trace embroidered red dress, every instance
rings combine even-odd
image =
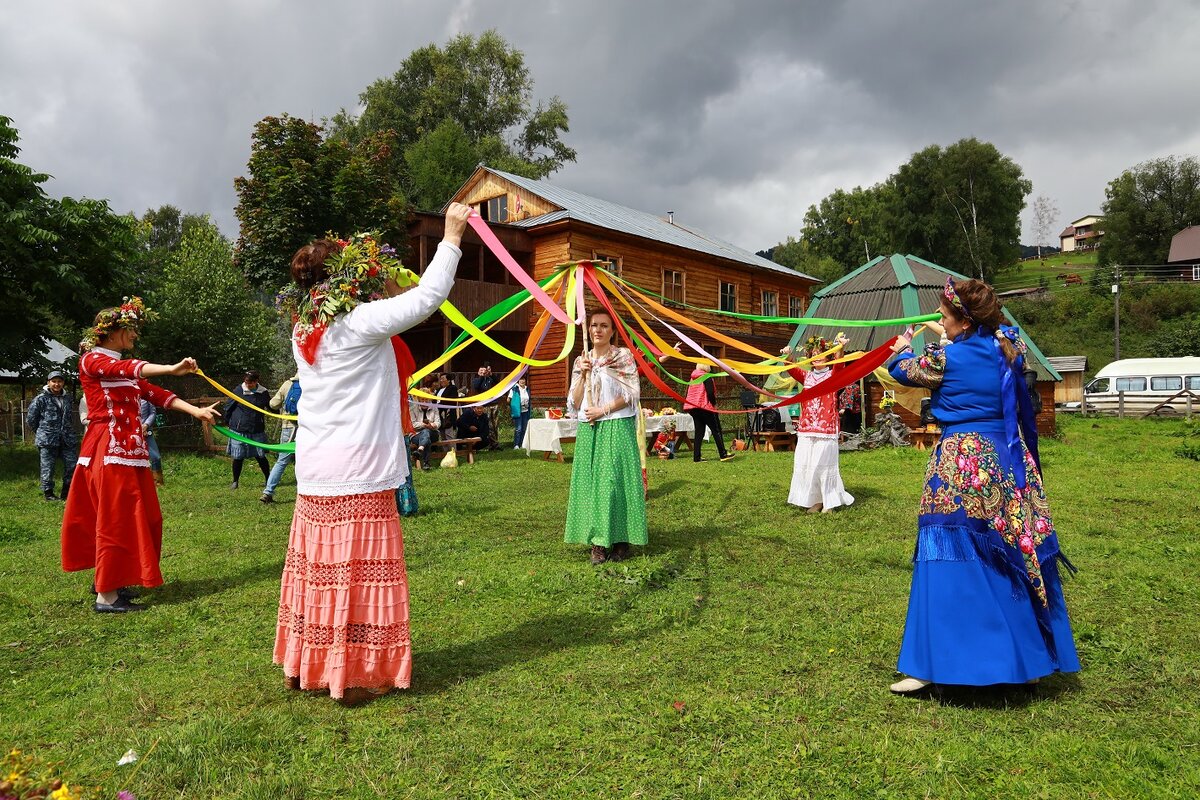
[[[88,422],[63,519],[61,539],[63,569],[69,572],[95,568],[95,587],[100,593],[134,585],[153,587],[163,583],[159,565],[162,535],[162,516],[150,467],[147,443],[142,433],[138,401],[143,398],[157,406],[166,408],[177,395],[140,379],[145,360],[122,359],[119,352],[97,347],[84,354],[79,362],[80,380],[88,410]]]

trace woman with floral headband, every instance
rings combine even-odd
[[[853,504],[855,498],[846,491],[840,475],[839,462],[839,418],[836,406],[836,393],[827,393],[806,402],[802,394],[798,417],[793,422],[797,438],[792,479],[787,503],[805,508],[811,513],[828,513],[837,508]],[[811,337],[805,345],[805,356],[811,360],[811,370],[796,368],[788,371],[805,389],[814,387],[833,376],[838,367],[828,365],[827,352],[836,345],[821,337]],[[848,340],[839,333],[836,343],[844,348]]]
[[[940,306],[946,344],[929,345],[921,356],[912,354],[907,336],[898,337],[890,373],[903,384],[931,389],[931,411],[943,426],[943,436],[932,452],[920,504],[911,591],[898,669],[910,676],[890,686],[894,693],[914,693],[934,684],[979,685],[1030,683],[1054,672],[1074,672],[1080,669],[1060,582],[1058,561],[1071,568],[1061,554],[1041,480],[1034,413],[1023,375],[1026,347],[1015,329],[1005,325],[1001,307],[991,287],[979,280],[947,281]]]
[[[282,665],[287,686],[294,689],[327,689],[332,697],[349,706],[410,684],[412,661],[406,567],[396,492],[410,474],[403,436],[407,381],[416,366],[397,334],[427,319],[449,295],[461,253],[459,246],[471,208],[453,202],[446,212],[444,238],[416,286],[400,294],[399,284],[408,280],[390,248],[363,234],[346,241],[319,240],[297,250],[291,265],[292,284],[281,293],[281,304],[292,314],[293,348],[305,399],[296,437],[297,497],[282,578],[273,661]]]
[[[640,413],[640,385],[635,362],[629,350],[615,345],[615,321],[606,311],[595,311],[589,317],[588,332],[592,347],[575,360],[568,396],[568,412],[579,419],[568,501],[565,543],[590,545],[592,564],[626,559],[631,544],[647,545],[647,521],[637,418]]]
[[[198,369],[191,357],[172,365],[153,364],[143,360],[122,358],[122,351],[131,351],[145,322],[157,316],[138,297],[126,298],[121,306],[100,311],[81,344],[80,381],[88,409],[88,422],[62,524],[62,562],[65,572],[94,568],[95,612],[117,613],[141,610],[145,607],[130,601],[126,586],[155,587],[163,583],[159,565],[162,535],[162,517],[139,411],[139,400],[144,399],[159,407],[179,410],[211,424],[221,417],[214,407],[197,408],[168,391],[147,382],[146,377],[190,374]]]

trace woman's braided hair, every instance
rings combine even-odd
[[[1002,307],[992,287],[983,281],[974,279],[953,282],[953,286],[967,313],[963,314],[959,309],[948,303],[942,303],[943,307],[960,321],[974,324],[977,328],[986,327],[992,332],[998,331],[1007,321],[1002,312]],[[1010,364],[1014,362],[1018,354],[1016,348],[1007,338],[997,337],[1000,342],[1001,348]]]

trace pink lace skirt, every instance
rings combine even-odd
[[[328,689],[332,697],[341,698],[347,687],[382,688],[408,688],[411,676],[411,648],[407,583],[402,534],[393,490],[369,494],[332,497],[298,495],[282,578],[274,662],[282,665],[286,677],[299,677],[302,690]]]

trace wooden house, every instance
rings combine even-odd
[[[1087,367],[1087,356],[1063,356],[1048,358],[1049,362],[1062,377],[1062,381],[1055,384],[1054,403],[1059,406],[1070,402],[1079,403],[1083,401],[1084,393],[1084,378]]]
[[[912,255],[895,254],[876,258],[815,293],[809,316],[854,320],[894,319],[935,312],[938,308],[948,275],[966,281],[966,276]],[[1037,386],[1042,408],[1037,417],[1038,430],[1042,433],[1053,433],[1055,429],[1055,388],[1062,378],[1026,332],[1022,330],[1029,352],[1029,364],[1038,374]],[[869,350],[879,346],[903,330],[902,326],[844,328],[852,350]],[[885,388],[872,378],[866,381],[864,398],[868,424],[872,424]],[[818,335],[831,339],[839,332],[838,328],[802,325],[796,329],[790,343],[793,347],[800,346],[809,336]],[[912,428],[919,424],[919,416],[897,405],[896,411]],[[914,349],[924,348],[926,333],[921,333],[914,339]],[[1019,324],[1005,309],[1004,313],[1011,324],[1020,328]]]
[[[817,279],[787,268],[675,220],[670,214],[665,218],[538,181],[480,166],[450,200],[476,207],[520,265],[539,281],[567,262],[591,259],[612,262],[614,271],[638,287],[661,296],[700,323],[769,352],[777,352],[791,338],[791,326],[753,322],[703,311],[713,309],[767,316],[802,316]],[[515,281],[470,231],[464,241],[464,254],[451,300],[469,317],[520,290]],[[566,396],[572,360],[529,371],[531,394],[543,402],[559,402]],[[429,324],[407,336],[419,362],[436,356],[459,332],[437,314]],[[409,260],[421,268],[430,260],[441,234],[441,215],[419,213],[410,228],[412,254]],[[531,303],[526,314],[511,318],[494,337],[511,350],[521,352],[538,311]],[[512,363],[474,343],[457,358],[453,368],[472,372],[482,361],[490,361],[495,371],[511,369]],[[564,327],[554,323],[539,352],[543,357],[561,350],[565,335]],[[721,343],[699,340],[710,351],[723,356],[725,349]]]
[[[1167,279],[1186,281],[1200,281],[1200,224],[1186,228],[1175,234],[1172,238],[1167,261],[1168,265],[1175,267],[1177,271],[1172,275],[1169,270]]]

